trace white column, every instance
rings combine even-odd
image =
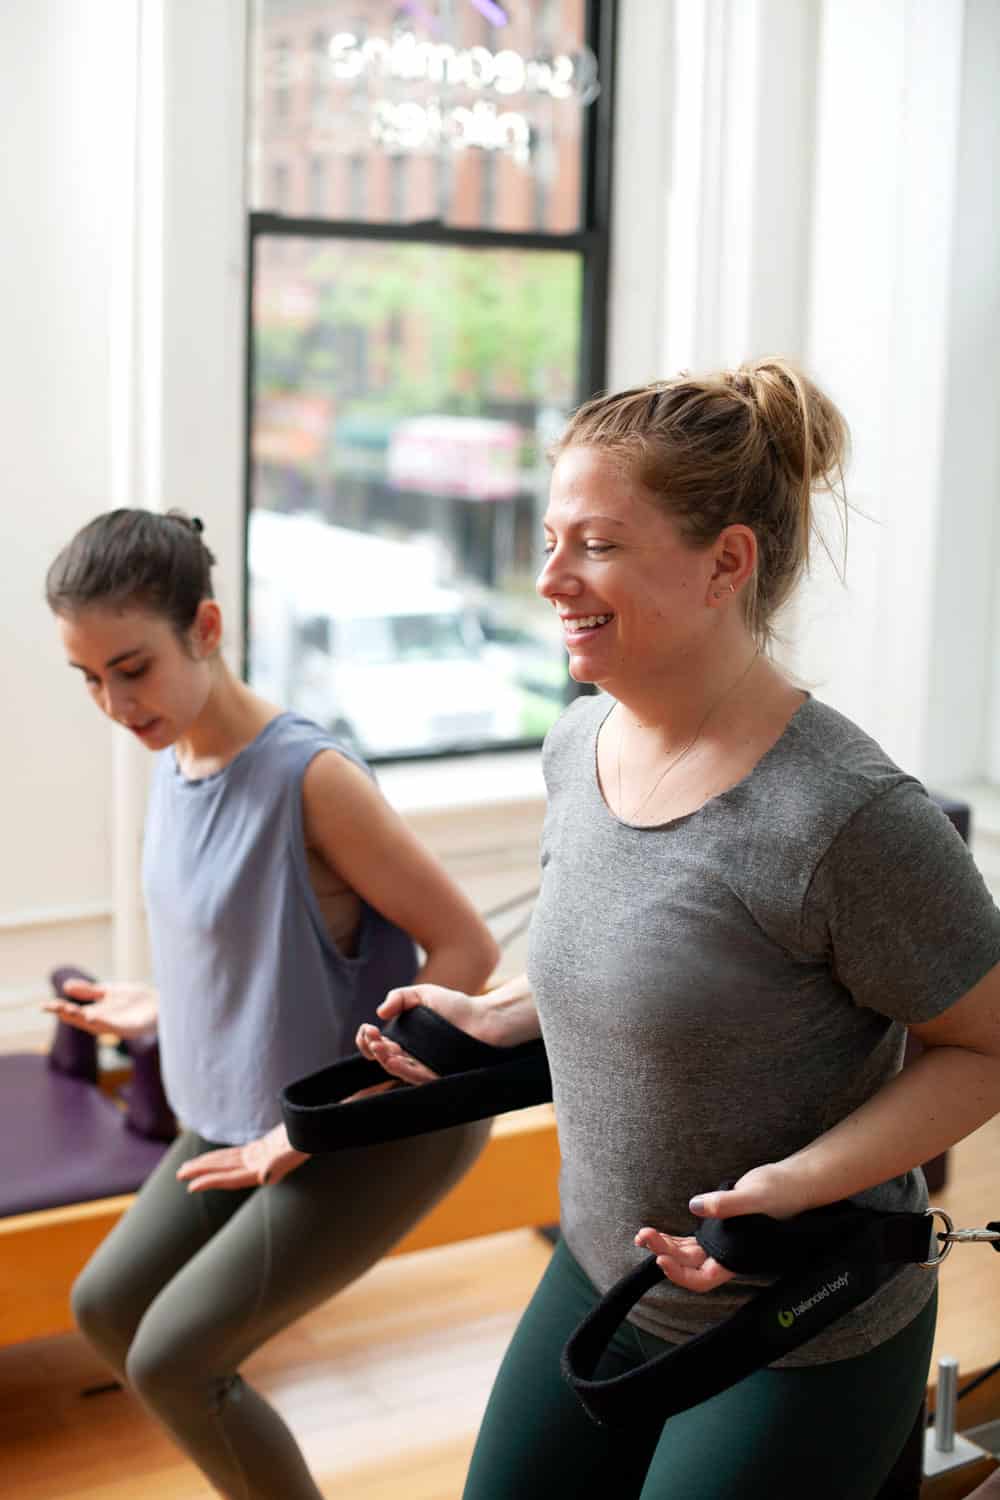
[[[691,370],[710,371],[772,352],[802,359],[805,343],[811,236],[816,78],[820,0],[681,0],[662,6],[652,0],[623,0],[615,147],[615,253],[612,263],[610,386]],[[669,72],[660,96],[643,109],[657,70],[663,67],[669,46]]]
[[[621,0],[618,43],[609,384],[613,387],[675,373],[680,368],[706,370],[772,351],[798,355],[803,345],[810,231],[814,98],[819,0]]]
[[[661,363],[667,300],[668,273],[666,235],[673,113],[672,87],[673,7],[669,0],[620,0],[617,16],[612,228],[608,321],[608,389],[619,389],[652,381],[664,373]]]
[[[797,357],[803,346],[811,193],[818,0],[679,0],[674,9],[672,169],[667,241],[669,283],[662,361],[664,370],[710,370],[774,351]]]
[[[161,216],[162,188],[162,0],[143,0],[140,5],[119,5],[118,58],[109,72],[120,93],[116,142],[110,344],[109,401],[110,506],[160,506],[160,384],[162,313]],[[118,732],[111,736],[111,807],[110,811],[112,967],[115,978],[141,977],[148,969],[141,885],[141,851],[149,756],[126,734]]]
[[[988,778],[1000,784],[1000,563],[997,556],[1000,529],[1000,201],[1000,9],[994,0],[966,0],[949,318],[949,345],[938,515],[926,756],[929,774],[945,784]]]
[[[206,540],[218,562],[215,579],[225,622],[225,650],[230,664],[238,669],[241,658],[243,539],[243,431],[244,427],[246,282],[246,105],[248,0],[169,0],[166,10],[164,87],[163,280],[164,332],[162,366],[162,485],[166,501],[202,518]]]
[[[935,600],[952,331],[950,318],[961,96],[963,23],[962,0],[827,0],[821,28],[815,202],[807,364],[841,404],[855,432],[855,459],[849,474],[849,495],[862,514],[851,518],[846,590],[823,566],[805,592],[797,617],[797,663],[802,676],[826,698],[868,728],[904,766],[926,777],[935,770],[928,757],[932,664],[935,659]]]
[[[207,540],[219,563],[217,581],[226,621],[226,648],[233,665],[239,664],[242,572],[242,431],[245,205],[243,191],[246,0],[219,0],[208,7],[193,0],[143,0],[123,10],[121,73],[123,95],[112,343],[112,504],[164,509],[175,505],[203,519]],[[135,742],[120,734],[113,737],[112,850],[113,958],[116,975],[141,974],[149,967],[141,895],[141,852],[149,757]]]

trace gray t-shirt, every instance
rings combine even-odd
[[[906,1026],[941,1014],[1000,961],[1000,916],[959,834],[915,780],[898,770],[876,743],[834,710],[809,697],[750,775],[693,813],[657,827],[635,828],[614,817],[602,797],[596,773],[596,735],[612,704],[602,696],[577,699],[549,734],[543,756],[549,803],[542,840],[542,885],[532,924],[528,965],[551,1066],[562,1159],[562,1228],[568,1247],[602,1293],[645,1255],[631,1241],[646,1223],[676,1235],[694,1232],[688,1198],[800,1149],[871,1097],[900,1067]],[[916,1315],[933,1290],[933,1273],[915,1266],[902,1269],[869,1301],[782,1362],[806,1364],[854,1356],[887,1339]],[[634,1323],[662,1339],[682,1341],[728,1316],[762,1283],[745,1278],[703,1295],[687,1292],[664,1279],[635,1309]],[[908,1173],[860,1196],[860,1200],[885,1209],[920,1209],[927,1202],[922,1173]]]

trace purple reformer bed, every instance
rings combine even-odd
[[[156,1040],[130,1043],[131,1078],[125,1087],[124,1109],[98,1086],[96,1038],[57,1021],[49,1054],[19,1053],[0,1055],[0,1218],[134,1192],[157,1164],[176,1130],[161,1088]],[[92,977],[79,969],[64,966],[51,974],[52,990],[61,997],[66,979]]]

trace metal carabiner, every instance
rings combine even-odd
[[[954,1224],[950,1216],[945,1210],[934,1207],[930,1207],[924,1212],[931,1221],[931,1237],[943,1243],[943,1247],[937,1255],[917,1264],[924,1268],[932,1268],[940,1265],[950,1252],[953,1242],[950,1236],[954,1234]],[[943,1232],[939,1231],[935,1237],[933,1230],[933,1222],[935,1215],[943,1221],[945,1228]]]
[[[933,1221],[934,1216],[940,1217],[945,1226],[944,1231],[937,1231],[936,1238],[943,1247],[937,1256],[919,1263],[922,1267],[931,1268],[940,1264],[946,1257],[954,1244],[969,1243],[987,1243],[996,1246],[1000,1243],[1000,1230],[989,1228],[976,1228],[956,1229],[950,1216],[945,1210],[930,1206],[926,1211],[926,1215]]]
[[[1000,1231],[993,1230],[988,1228],[967,1228],[955,1230],[946,1234],[939,1234],[938,1238],[945,1240],[950,1243],[992,1243],[1000,1242]]]

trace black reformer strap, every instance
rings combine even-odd
[[[1000,1222],[982,1231],[955,1231],[942,1211],[886,1213],[843,1200],[780,1222],[762,1214],[699,1221],[696,1237],[708,1254],[734,1273],[779,1276],[724,1322],[627,1373],[602,1380],[593,1376],[617,1329],[640,1298],[663,1279],[652,1255],[614,1285],[572,1335],[562,1354],[562,1372],[592,1419],[616,1429],[659,1422],[698,1404],[803,1345],[845,1313],[865,1302],[903,1263],[936,1264],[947,1250],[937,1251],[936,1240],[988,1239],[1000,1251]],[[542,1040],[499,1049],[474,1039],[424,1006],[402,1012],[384,1032],[441,1077],[432,1083],[403,1085],[353,1101],[352,1094],[387,1080],[383,1068],[358,1054],[292,1083],[281,1094],[281,1108],[292,1146],[309,1154],[368,1145],[426,1133],[552,1100],[551,1080]],[[934,1213],[944,1219],[949,1233],[934,1235]]]
[[[379,1065],[357,1054],[290,1084],[281,1094],[280,1103],[290,1142],[298,1150],[315,1153],[374,1144],[427,1133],[548,1101],[553,1095],[544,1044],[539,1040],[512,1047],[493,1047],[468,1035],[423,1005],[404,1011],[385,1027],[385,1034],[439,1075],[436,1081],[416,1086],[403,1084],[366,1098],[345,1102],[356,1092],[386,1081],[387,1075]]]
[[[630,1371],[604,1380],[593,1375],[617,1328],[641,1297],[663,1278],[653,1255],[614,1285],[572,1335],[562,1354],[562,1372],[594,1422],[615,1429],[660,1422],[721,1392],[754,1371],[787,1355],[872,1295],[901,1263],[933,1263],[935,1256],[934,1220],[928,1213],[884,1213],[844,1201],[781,1222],[761,1215],[702,1221],[696,1237],[704,1249],[728,1269],[746,1274],[784,1273],[723,1323]]]

